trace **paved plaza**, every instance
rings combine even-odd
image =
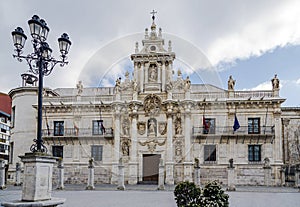
[[[173,186],[167,186],[167,190],[163,191],[155,191],[156,186],[147,185],[127,186],[127,191],[116,191],[114,186],[96,186],[96,190],[92,191],[85,191],[83,186],[77,185],[75,186],[66,186],[66,190],[62,191],[53,191],[52,197],[66,198],[66,202],[63,207],[85,206],[88,207],[162,207],[176,207],[176,205],[173,194]],[[264,207],[268,206],[273,207],[294,207],[299,206],[300,200],[300,194],[297,189],[291,188],[278,188],[256,187],[239,187],[236,192],[227,192],[230,196],[230,207]],[[8,189],[0,191],[0,202],[16,200],[21,199],[21,188],[19,187],[9,186]]]

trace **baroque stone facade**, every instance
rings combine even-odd
[[[283,181],[282,168],[287,160],[287,153],[292,158],[293,152],[284,151],[293,143],[283,142],[286,126],[282,126],[282,114],[281,105],[285,99],[279,97],[279,81],[276,75],[272,81],[274,90],[264,91],[236,91],[234,87],[236,82],[231,76],[228,81],[228,89],[222,89],[209,84],[193,84],[188,76],[184,76],[180,70],[177,71],[177,77],[173,78],[173,64],[175,57],[170,40],[166,49],[161,29],[157,29],[154,18],[150,30],[146,29],[144,38],[142,42],[142,49],[137,42],[135,52],[131,57],[134,67],[132,76],[126,71],[125,80],[117,79],[114,87],[90,88],[85,88],[81,81],[73,88],[45,89],[43,104],[43,138],[50,154],[63,157],[65,177],[65,183],[87,183],[88,175],[88,163],[90,159],[94,158],[95,183],[107,183],[118,184],[118,165],[121,157],[124,165],[125,183],[129,184],[158,182],[160,162],[164,163],[165,177],[165,184],[172,184],[185,180],[192,181],[194,177],[194,169],[195,159],[199,170],[202,184],[210,180],[217,179],[224,184],[228,183],[228,166],[235,171],[235,185],[281,185]],[[33,86],[25,86],[11,90],[10,94],[16,114],[16,119],[12,137],[15,146],[13,161],[10,168],[13,174],[15,164],[19,161],[17,155],[25,153],[29,148],[35,132],[37,88]],[[296,126],[294,136],[300,130]],[[54,170],[54,179],[59,171]],[[270,176],[266,177],[266,172],[270,172]]]

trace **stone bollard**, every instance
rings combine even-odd
[[[233,164],[233,160],[232,157],[229,161],[229,165],[227,169],[228,173],[228,185],[227,190],[230,191],[234,191],[236,190],[235,183],[235,168]]]
[[[125,190],[124,179],[124,167],[122,158],[120,158],[119,161],[118,170],[119,168],[118,183],[117,189],[120,190]]]
[[[164,181],[164,165],[163,160],[164,159],[160,158],[159,167],[159,173],[158,186],[158,190],[165,190]]]
[[[5,182],[5,160],[1,158],[0,159],[0,188],[1,190],[6,189]]]
[[[87,190],[93,190],[95,189],[94,182],[94,162],[92,157],[89,161],[88,170],[89,168],[88,179],[88,183],[86,189]]]
[[[58,184],[56,189],[59,190],[64,190],[64,166],[63,161],[64,160],[60,159],[58,161]]]
[[[300,164],[296,165],[295,172],[295,186],[297,189],[298,187],[300,192],[300,166],[300,165],[298,165]]]
[[[200,170],[199,159],[195,158],[194,173],[194,181],[195,185],[199,187],[201,186],[200,175]]]
[[[265,158],[264,161],[264,168],[263,166],[264,172],[264,182],[265,186],[270,186],[271,184],[271,174],[272,168],[271,170],[270,162],[269,158]]]
[[[286,166],[282,166],[281,170],[280,168],[281,178],[281,186],[285,186],[286,185],[285,180],[285,176]]]
[[[20,177],[21,179],[21,166],[19,162],[17,163],[16,164],[16,169],[15,180],[15,184],[13,185],[18,186],[22,185],[21,181]]]

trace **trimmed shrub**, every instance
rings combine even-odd
[[[194,183],[190,182],[183,182],[178,184],[175,188],[174,193],[176,202],[178,207],[226,207],[230,206],[228,201],[229,197],[228,194],[225,194],[221,187],[221,186],[217,181],[213,181],[208,183],[207,183],[203,189],[197,187]]]

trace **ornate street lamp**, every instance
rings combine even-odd
[[[41,19],[35,14],[28,22],[32,38],[33,52],[24,57],[22,54],[22,50],[25,44],[27,38],[22,28],[18,27],[12,32],[13,42],[16,48],[15,50],[17,54],[12,56],[21,62],[24,58],[26,60],[29,66],[30,72],[31,72],[39,76],[38,78],[39,82],[38,93],[38,118],[37,135],[37,139],[34,139],[34,144],[29,148],[33,152],[42,152],[47,153],[47,148],[44,146],[42,138],[42,103],[43,81],[43,77],[49,75],[52,71],[55,66],[58,62],[62,68],[67,62],[67,56],[71,43],[67,34],[66,33],[62,34],[60,38],[58,38],[60,53],[61,51],[61,60],[56,60],[51,56],[52,50],[46,42],[49,30],[50,30],[45,21]]]

